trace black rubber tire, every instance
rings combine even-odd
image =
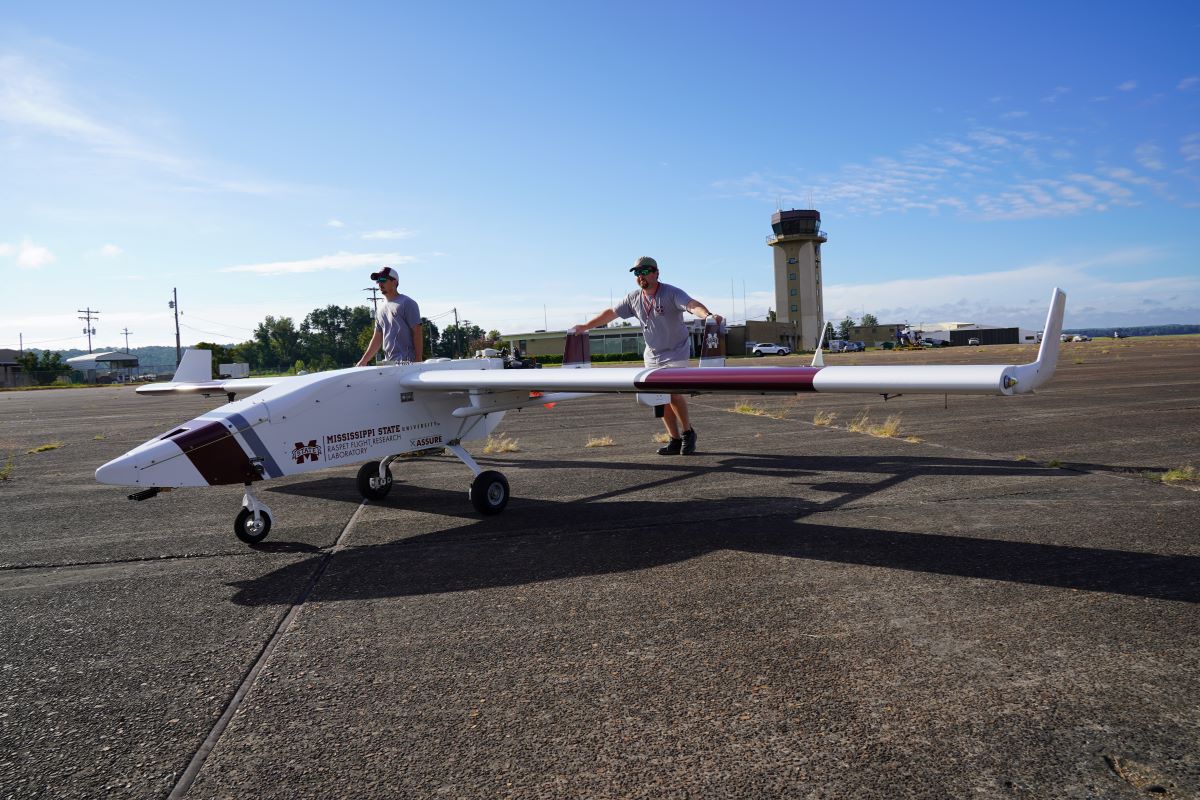
[[[471,501],[477,511],[485,515],[492,515],[500,513],[506,506],[510,496],[509,485],[505,477],[497,471],[483,471],[472,482],[469,493]]]
[[[270,515],[264,510],[260,510],[261,529],[255,530],[253,515],[249,508],[243,507],[235,519],[234,532],[241,541],[248,544],[257,544],[264,540],[270,532],[272,521]]]
[[[372,461],[364,464],[358,472],[356,479],[357,488],[361,496],[370,500],[382,500],[390,492],[393,482],[390,466],[386,469],[387,483],[378,488],[371,488],[370,479],[378,476],[379,461]]]

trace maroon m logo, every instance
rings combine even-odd
[[[303,464],[306,458],[313,462],[318,461],[322,449],[317,444],[315,439],[309,441],[307,445],[299,442],[295,443],[294,448],[291,454],[297,464]]]

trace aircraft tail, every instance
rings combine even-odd
[[[185,351],[172,379],[171,383],[184,383],[207,382],[213,380],[212,371],[212,351],[204,349],[190,348]]]

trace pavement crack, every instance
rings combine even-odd
[[[289,609],[281,618],[210,732],[192,758],[169,795],[167,800],[176,800],[185,796],[198,777],[209,755],[217,744],[245,698],[255,683],[259,674],[279,644],[291,629],[301,610],[325,573],[334,556],[345,547],[345,542],[367,504],[364,499],[353,513],[333,546],[325,551],[306,584]]]

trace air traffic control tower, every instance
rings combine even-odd
[[[799,339],[796,343],[796,349],[815,349],[824,319],[821,272],[821,245],[827,241],[827,236],[820,228],[820,213],[816,210],[789,210],[776,212],[772,217],[772,235],[767,238],[767,243],[774,248],[775,306],[777,310],[777,321],[797,323],[799,328]]]

